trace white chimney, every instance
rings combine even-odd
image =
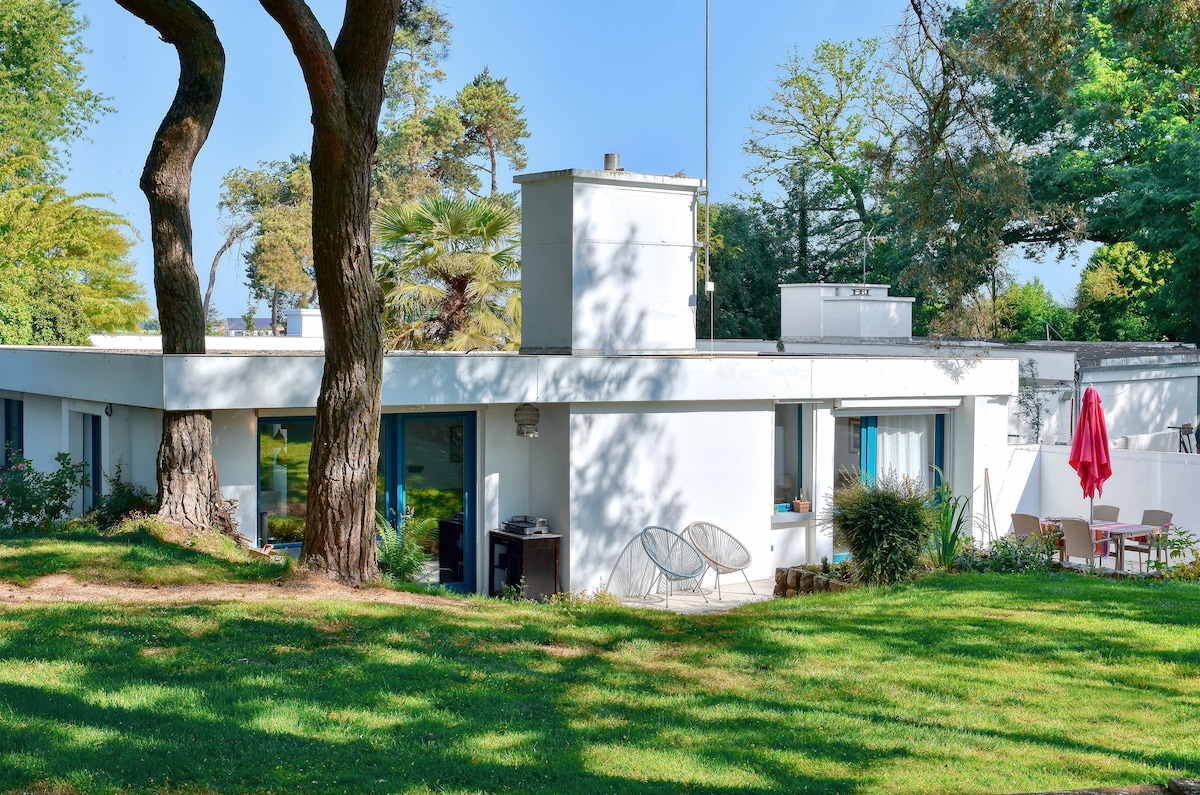
[[[695,351],[694,312],[697,196],[703,181],[695,178],[657,176],[621,171],[617,157],[606,154],[604,171],[573,169],[520,175],[514,178],[522,193],[522,353],[655,353]]]

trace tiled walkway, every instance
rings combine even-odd
[[[681,614],[698,614],[727,611],[750,602],[769,600],[773,598],[774,579],[751,580],[752,592],[744,578],[734,574],[723,577],[721,583],[721,599],[717,600],[717,592],[711,576],[706,577],[702,588],[703,596],[693,591],[672,591],[668,605],[663,593],[653,593],[645,598],[628,597],[620,599],[621,603],[627,606],[650,609],[669,610]]]

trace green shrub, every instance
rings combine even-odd
[[[884,476],[863,481],[853,480],[835,495],[830,513],[835,543],[849,551],[861,581],[870,584],[887,584],[901,581],[910,575],[916,567],[921,553],[928,546],[933,529],[934,518],[929,506],[928,494],[919,482],[887,472]]]
[[[153,494],[140,485],[123,481],[121,475],[121,464],[117,463],[113,477],[106,479],[109,492],[99,497],[97,505],[88,518],[103,530],[114,527],[128,517],[153,513],[155,507]]]
[[[965,571],[1003,573],[1018,573],[1048,568],[1049,561],[1044,546],[1036,541],[1024,541],[1012,536],[1004,536],[999,539],[986,551],[979,550],[972,545],[967,545],[955,560],[955,566]]]
[[[380,566],[384,571],[386,580],[398,583],[412,582],[425,566],[428,556],[426,551],[438,527],[437,519],[430,518],[417,518],[411,510],[404,515],[399,529],[395,528],[380,511],[376,515],[376,524],[379,541],[378,553]]]
[[[55,458],[58,469],[50,474],[39,473],[23,455],[16,451],[10,444],[8,448],[9,466],[0,473],[0,531],[19,533],[50,529],[69,514],[80,489],[88,482],[85,463],[72,463],[67,453],[59,453]]]

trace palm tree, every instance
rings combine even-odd
[[[467,351],[478,350],[516,350],[520,345],[519,245],[517,212],[487,199],[460,200],[436,195],[381,210],[376,221],[376,236],[383,250],[377,273],[385,294],[384,334],[389,348]]]

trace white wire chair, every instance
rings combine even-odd
[[[658,567],[645,551],[639,531],[628,543],[618,556],[606,585],[606,590],[611,594],[618,597],[645,597],[658,580],[659,572]]]
[[[672,582],[694,582],[704,601],[708,601],[698,586],[707,568],[706,560],[692,543],[679,534],[661,526],[648,526],[640,534],[641,542],[646,553],[658,568],[661,581],[665,581],[666,591],[666,605],[668,608]]]
[[[717,525],[704,521],[696,521],[686,527],[683,534],[693,543],[715,573],[718,596],[718,600],[722,599],[720,584],[720,574],[741,571],[752,594],[756,595],[745,571],[752,561],[751,555],[746,547],[732,535]]]

